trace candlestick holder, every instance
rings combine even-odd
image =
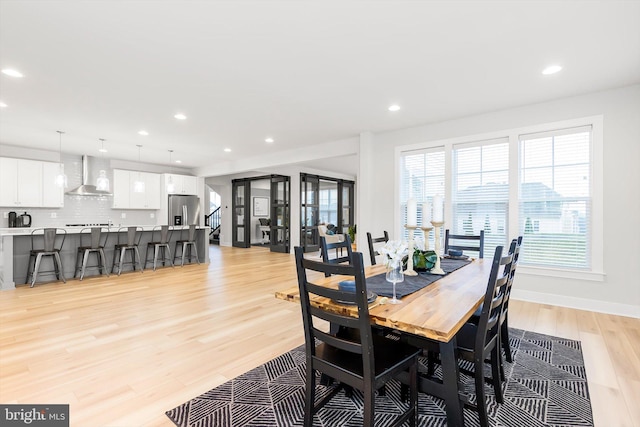
[[[442,269],[440,264],[441,236],[441,229],[444,224],[444,221],[431,221],[434,228],[435,247],[435,251],[437,256],[436,258],[436,262],[434,266],[429,273],[434,274],[442,275],[446,274]]]
[[[418,273],[413,269],[413,263],[414,241],[414,231],[419,227],[411,225],[405,225],[405,228],[409,230],[408,251],[407,269],[404,271],[404,275],[413,276],[417,276]]]
[[[425,227],[423,226],[419,228],[423,231],[424,235],[425,245],[425,251],[429,251],[430,250],[429,243],[429,234],[432,229],[433,231],[433,227]]]

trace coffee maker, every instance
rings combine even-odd
[[[12,211],[8,213],[8,226],[9,228],[13,228],[17,227],[17,213]]]
[[[30,215],[25,212],[22,214],[17,216],[16,223],[16,227],[31,227],[31,223],[32,219]]]

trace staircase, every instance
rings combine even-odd
[[[219,236],[220,232],[221,220],[221,214],[220,207],[209,214],[205,216],[205,226],[209,226],[211,229],[209,237],[210,243],[219,245],[220,241]]]

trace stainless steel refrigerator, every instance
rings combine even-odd
[[[200,208],[199,197],[191,195],[169,195],[168,198],[168,225],[200,225]]]

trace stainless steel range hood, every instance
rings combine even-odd
[[[110,196],[114,195],[111,192],[97,189],[95,185],[89,183],[92,182],[96,182],[97,175],[90,175],[89,164],[91,159],[86,155],[82,155],[82,185],[65,193],[69,195],[94,196]]]

